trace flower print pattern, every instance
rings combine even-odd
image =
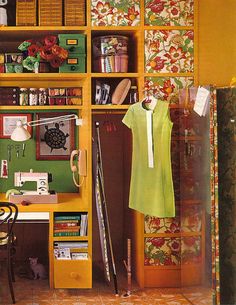
[[[116,0],[107,1],[101,0],[93,0],[91,3],[91,20],[92,26],[135,26],[140,24],[140,0],[132,0],[128,1]]]
[[[145,0],[145,25],[154,26],[193,26],[194,22],[194,0],[180,0],[176,1],[170,0]]]
[[[145,241],[145,264],[146,266],[150,265],[154,266],[163,265],[179,265],[180,263],[180,250],[181,245],[180,238],[170,237],[172,238],[156,237],[154,238],[146,238]]]
[[[194,62],[193,55],[193,31],[179,30],[145,30],[145,61],[146,73],[180,73],[193,72],[193,66]],[[153,49],[153,45],[158,45],[158,49]]]
[[[144,229],[145,227],[145,233],[179,233],[180,231],[180,223],[179,216],[178,216],[174,218],[159,218],[147,215],[145,217],[145,224]]]
[[[184,232],[201,232],[202,226],[202,209],[200,205],[192,205],[194,206],[184,207],[181,211],[181,231]]]
[[[144,85],[146,93],[147,92],[151,90],[155,96],[156,94],[159,99],[164,100],[170,100],[170,103],[174,104],[178,104],[179,103],[179,99],[178,95],[179,93],[179,89],[188,87],[193,86],[193,78],[189,77],[147,77],[146,76]]]
[[[182,264],[199,263],[201,262],[201,237],[197,236],[189,236],[187,237],[182,237],[181,244],[181,262]]]

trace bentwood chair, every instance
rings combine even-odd
[[[13,269],[13,256],[15,252],[15,240],[16,238],[13,232],[13,227],[16,221],[18,214],[18,208],[15,204],[7,202],[0,202],[0,258],[3,257],[4,252],[6,254],[7,264],[8,283],[13,304],[15,304],[15,299],[12,282],[16,280],[15,279]]]

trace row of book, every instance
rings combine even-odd
[[[88,258],[88,242],[86,241],[79,241],[77,242],[54,242],[54,255],[55,259],[62,260],[87,260]]]
[[[86,236],[87,234],[88,218],[88,214],[86,213],[74,215],[65,215],[55,216],[54,219],[54,235],[55,237],[62,236]]]

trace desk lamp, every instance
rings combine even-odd
[[[23,121],[19,120],[16,123],[16,127],[13,131],[11,135],[11,139],[14,141],[20,141],[18,142],[25,141],[31,138],[31,136],[27,129],[26,130],[25,126],[31,126],[31,127],[49,124],[52,123],[59,121],[62,121],[75,120],[75,123],[77,126],[82,125],[82,119],[79,119],[77,115],[75,114],[70,114],[66,115],[60,116],[55,117],[45,118],[38,120],[31,121],[23,123],[21,122]]]

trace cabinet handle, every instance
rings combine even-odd
[[[74,71],[76,70],[76,66],[71,66],[71,70]]]
[[[70,275],[71,278],[76,279],[78,277],[78,273],[76,272],[71,272]]]
[[[71,52],[73,52],[77,49],[74,47],[75,46],[69,48],[70,53]]]

